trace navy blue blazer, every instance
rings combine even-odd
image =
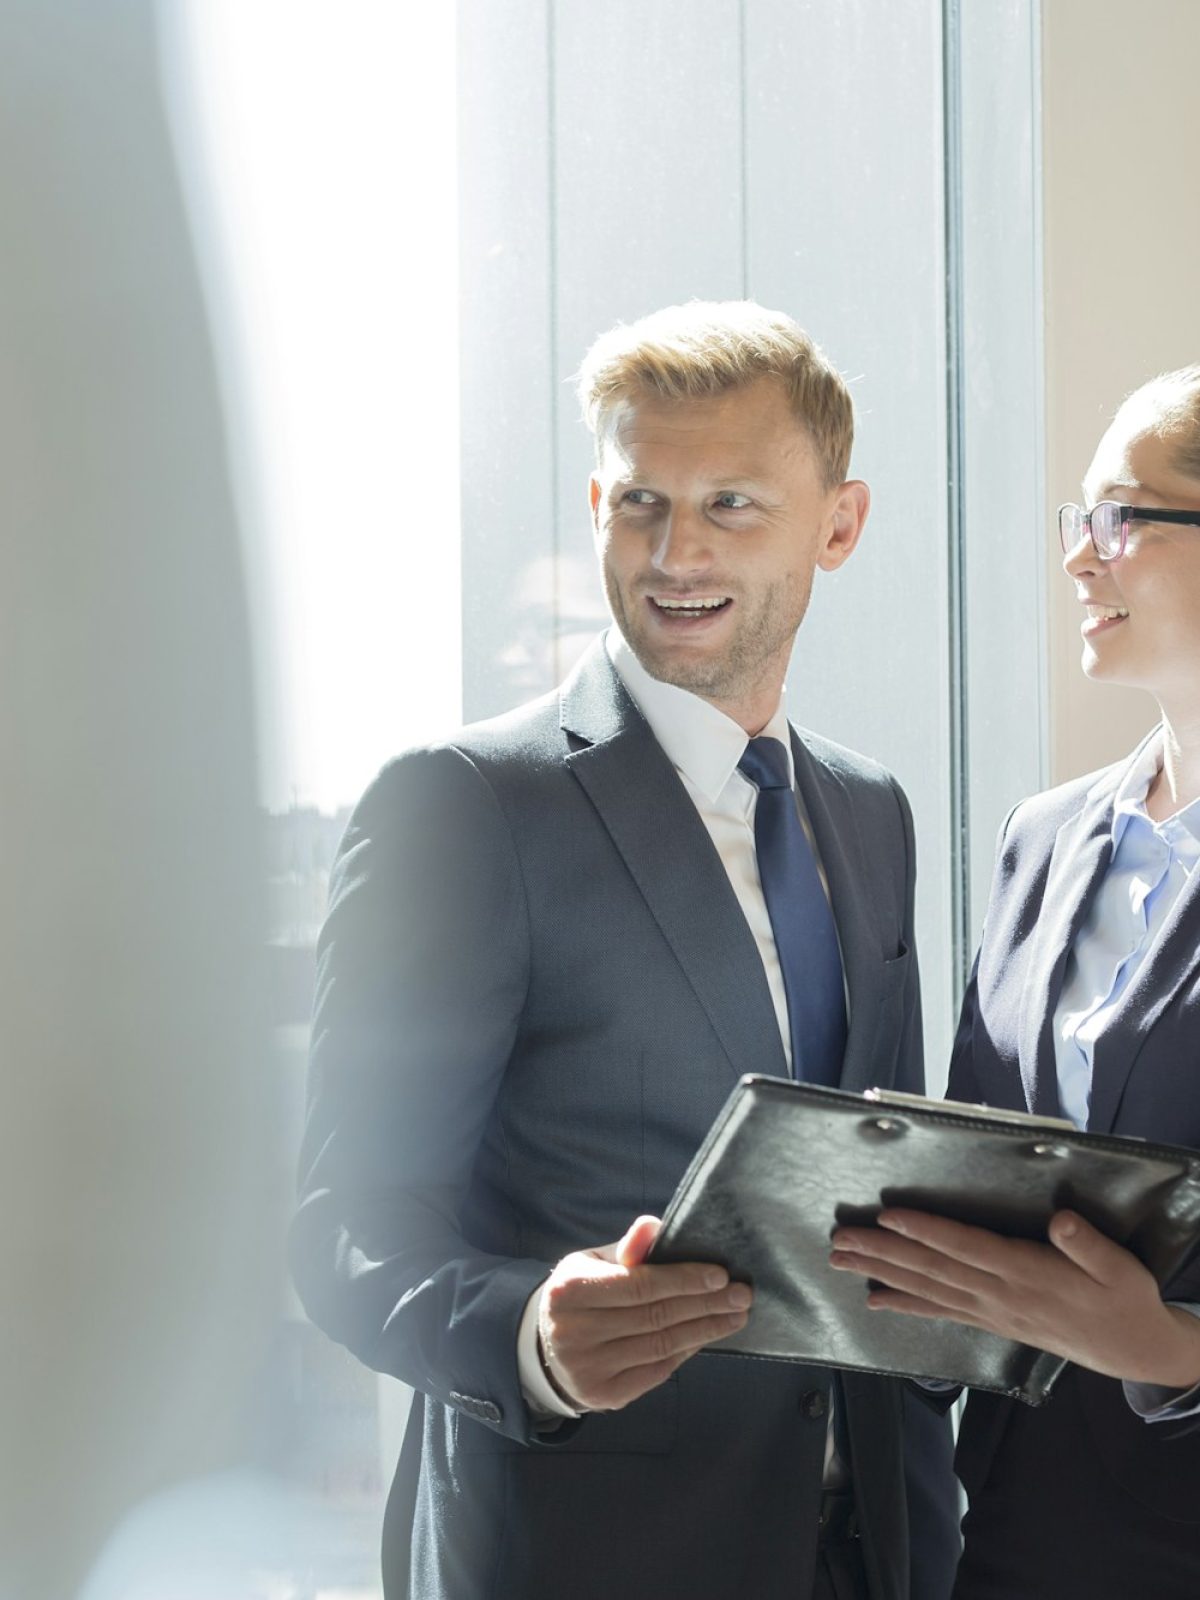
[[[1157,1596],[1200,1594],[1200,1429],[1194,1421],[1147,1423],[1130,1411],[1119,1382],[1069,1367],[1045,1408],[1035,1412],[997,1396],[972,1394],[962,1423],[956,1461],[972,1506],[964,1525],[968,1551],[956,1596],[991,1595],[1005,1563],[1025,1561],[1029,1577],[1022,1596],[1122,1596],[1149,1588]],[[1052,1024],[1071,946],[1111,860],[1113,802],[1127,763],[1121,763],[1028,800],[1016,809],[1002,831],[985,929],[955,1040],[948,1092],[954,1098],[1060,1116]],[[1089,1129],[1200,1147],[1200,879],[1198,873],[1174,907],[1153,960],[1141,970],[1112,1023],[1096,1043]],[[1194,1257],[1165,1289],[1166,1298],[1200,1301],[1200,1257]]]
[[[703,1353],[641,1401],[539,1435],[522,1397],[516,1363],[517,1328],[528,1296],[565,1252],[617,1238],[639,1212],[660,1212],[733,1085],[744,1072],[787,1072],[760,954],[712,842],[683,785],[597,644],[558,694],[391,764],[356,808],[338,858],[320,947],[307,1120],[293,1248],[294,1277],[312,1318],[366,1362],[418,1390],[385,1525],[385,1590],[428,1600],[600,1599],[795,1600],[811,1591],[828,1401],[827,1371]],[[793,738],[798,780],[827,873],[851,998],[843,1084],[920,1089],[923,1071],[917,969],[912,947],[913,837],[905,798],[885,771],[815,737]],[[845,1375],[846,1427],[874,1600],[909,1595],[910,1529],[918,1600],[944,1600],[957,1551],[957,1516],[944,1421],[886,1379]]]

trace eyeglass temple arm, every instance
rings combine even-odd
[[[1200,510],[1180,510],[1123,505],[1120,508],[1123,522],[1143,521],[1195,525],[1200,526]]]

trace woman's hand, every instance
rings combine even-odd
[[[1164,1304],[1154,1278],[1131,1253],[1106,1238],[1076,1213],[1062,1210],[1051,1219],[1048,1244],[1006,1238],[985,1230],[915,1211],[884,1210],[876,1228],[838,1227],[832,1238],[831,1266],[872,1278],[888,1287],[868,1292],[871,1309],[956,1321],[1030,1344],[1112,1377],[1186,1390],[1200,1383],[1200,1319]]]

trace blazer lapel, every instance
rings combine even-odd
[[[1030,937],[1031,950],[1021,997],[1018,1030],[1019,1063],[1028,1109],[1038,1115],[1060,1116],[1053,1024],[1069,952],[1094,894],[1112,860],[1111,809],[1115,780],[1106,780],[1089,791],[1078,814],[1060,827],[1056,835],[1038,917]]]
[[[1097,1039],[1093,1054],[1093,1068],[1088,1131],[1113,1132],[1126,1086],[1143,1043],[1184,982],[1195,972],[1200,962],[1195,933],[1200,905],[1200,871],[1196,871],[1183,889],[1160,932],[1152,958],[1144,962],[1108,1026]]]
[[[708,831],[673,767],[621,683],[601,643],[591,649],[561,691],[561,725],[577,744],[565,760],[591,801],[693,989],[727,1055],[732,1074],[757,1073],[787,1077],[787,1067],[767,981],[756,944]]]

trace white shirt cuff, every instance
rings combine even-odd
[[[1126,1380],[1122,1383],[1126,1401],[1134,1412],[1148,1422],[1183,1419],[1200,1413],[1200,1383],[1183,1392],[1157,1385]],[[1183,1310],[1200,1319],[1200,1305],[1186,1302],[1168,1302],[1178,1309]]]
[[[578,1417],[582,1414],[570,1407],[555,1391],[544,1371],[538,1347],[538,1316],[543,1285],[539,1285],[529,1297],[519,1326],[517,1346],[519,1380],[524,1398],[537,1421],[556,1421],[561,1419]]]

